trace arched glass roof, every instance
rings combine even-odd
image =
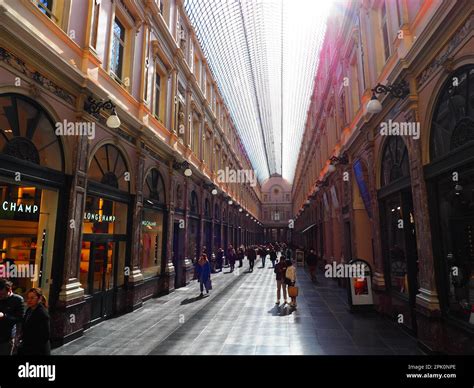
[[[185,9],[194,27],[204,53],[249,156],[260,181],[267,179],[272,174],[280,174],[288,181],[292,182],[310,100],[320,47],[323,41],[330,0],[185,0]]]

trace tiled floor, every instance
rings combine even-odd
[[[417,347],[416,341],[394,323],[375,313],[364,313],[352,314],[348,311],[346,290],[341,288],[332,280],[323,278],[321,273],[318,285],[312,283],[304,269],[298,267],[298,284],[300,291],[297,310],[293,311],[285,306],[275,306],[275,281],[271,264],[268,260],[264,269],[258,260],[253,273],[247,273],[246,265],[238,271],[213,275],[213,289],[208,297],[196,298],[199,293],[195,280],[187,287],[160,298],[147,301],[142,308],[132,313],[108,320],[88,330],[83,337],[53,351],[53,354],[91,354],[216,355],[408,355],[424,354]]]

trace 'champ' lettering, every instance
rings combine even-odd
[[[14,202],[3,201],[2,205],[2,209],[5,211],[17,212],[24,213],[33,213],[33,214],[37,213],[39,209],[37,205],[22,204],[18,204]]]

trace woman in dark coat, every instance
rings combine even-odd
[[[46,304],[46,300],[43,295],[41,289],[37,288],[31,288],[26,295],[26,302],[28,307],[23,320],[21,342],[18,352],[19,355],[50,355],[50,319]]]

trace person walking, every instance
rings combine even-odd
[[[203,293],[204,287],[206,290],[207,295],[212,288],[211,279],[210,280],[211,274],[211,269],[210,264],[207,258],[207,254],[202,253],[197,263],[196,269],[197,274],[197,278],[200,284],[200,297],[203,297]]]
[[[244,246],[242,246],[238,249],[237,258],[239,262],[239,268],[243,266],[243,260],[245,256]]]
[[[296,283],[296,269],[291,260],[287,259],[286,262],[286,266],[287,266],[285,275],[286,281],[288,285],[288,291],[290,291],[290,287],[295,287]],[[290,294],[291,299],[290,306],[294,308],[296,308],[297,304],[296,303],[296,296],[291,296]]]
[[[236,255],[235,249],[234,249],[232,245],[229,245],[227,256],[229,262],[230,268],[230,272],[233,272],[235,267]]]
[[[272,263],[272,268],[275,268],[275,263],[277,259],[277,253],[274,247],[271,247],[270,250],[270,260]]]
[[[263,246],[261,246],[258,251],[258,253],[261,259],[262,263],[262,268],[265,268],[265,263],[266,255],[267,255],[266,251]]]
[[[216,270],[221,271],[222,271],[223,266],[224,252],[222,248],[220,247],[219,247],[216,254]]]
[[[283,291],[283,303],[287,305],[287,286],[285,281],[286,269],[287,269],[286,260],[285,256],[280,256],[279,262],[275,265],[274,272],[276,274],[277,290],[277,299],[275,305],[280,305],[281,291]]]
[[[255,247],[252,246],[247,249],[247,258],[249,262],[249,272],[253,272],[254,263],[256,259],[256,254]]]
[[[26,302],[28,307],[23,320],[21,332],[21,343],[19,344],[18,353],[20,355],[50,355],[51,351],[50,338],[50,317],[47,308],[47,302],[40,288],[31,288],[26,295]]]
[[[16,339],[17,333],[20,327],[25,311],[23,298],[20,295],[14,294],[12,289],[13,283],[5,279],[0,279],[0,356],[5,355],[9,355],[12,353],[13,343]]]

